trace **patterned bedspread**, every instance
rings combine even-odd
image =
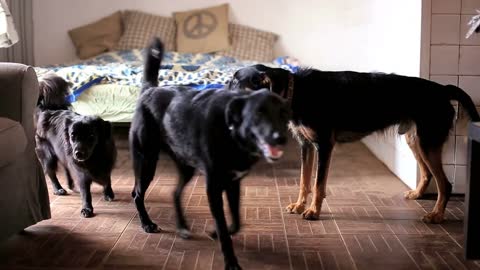
[[[73,83],[73,94],[69,97],[72,102],[85,90],[96,84],[112,84],[141,86],[143,69],[143,61],[144,49],[141,50],[131,50],[111,52],[103,54],[85,61],[78,62],[67,65],[46,66],[37,68],[37,74],[40,76],[48,71],[53,71],[60,76]],[[243,61],[230,57],[211,54],[196,54],[172,52],[166,52],[164,58],[159,75],[159,86],[174,85],[188,85],[198,89],[219,88],[228,83],[235,71],[243,67],[258,63],[259,62]],[[289,57],[280,57],[271,63],[262,63],[266,65],[282,67],[294,72],[298,66],[289,63]]]

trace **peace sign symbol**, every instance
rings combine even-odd
[[[216,29],[218,22],[216,16],[212,13],[208,11],[200,11],[194,13],[187,17],[184,23],[183,27],[183,31],[186,37],[193,39],[197,39],[204,38]]]

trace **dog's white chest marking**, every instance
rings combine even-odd
[[[233,181],[234,180],[239,180],[241,179],[249,173],[249,171],[247,170],[245,171],[232,171],[234,175]]]

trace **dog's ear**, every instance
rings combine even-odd
[[[246,103],[246,98],[242,97],[238,97],[233,99],[227,104],[226,114],[225,112],[227,126],[230,128],[234,128],[239,126],[241,124],[243,116],[242,115],[243,109]]]
[[[96,125],[96,127],[98,131],[99,137],[103,138],[104,139],[110,139],[112,136],[112,127],[111,123],[100,118],[98,118]]]
[[[265,72],[268,79],[263,82],[268,82],[268,85],[264,84],[264,86],[270,89],[270,91],[282,96],[284,91],[288,89],[289,79],[289,71],[281,68],[275,68],[269,70]]]
[[[104,138],[109,139],[112,137],[112,127],[111,122],[103,120],[102,119],[103,124],[102,122],[104,137]]]
[[[238,83],[237,74],[238,76],[238,72],[239,71],[235,72],[232,78],[228,84],[228,88],[229,90],[233,90],[236,86]]]
[[[273,82],[269,75],[266,72],[262,71],[257,73],[259,74],[258,75],[251,78],[254,79],[254,78],[258,81],[252,81],[252,84],[258,86],[259,86],[262,88],[268,88],[271,92],[273,89],[272,90],[273,84]]]

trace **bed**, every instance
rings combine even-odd
[[[39,76],[51,71],[73,83],[71,95],[67,98],[72,102],[73,110],[84,115],[97,115],[106,120],[117,123],[126,123],[131,122],[137,98],[140,92],[143,69],[143,59],[144,49],[135,49],[120,51],[108,52],[87,60],[65,65],[59,65],[40,67],[35,68]],[[159,86],[176,85],[187,85],[195,88],[200,91],[206,89],[221,88],[229,81],[236,70],[260,62],[241,60],[231,57],[212,54],[201,54],[166,52],[159,74]],[[278,57],[272,62],[263,64],[270,66],[275,66],[294,71],[296,66],[288,63],[288,57]]]
[[[153,36],[159,37],[164,43],[166,51],[159,74],[159,85],[187,85],[200,90],[223,87],[231,79],[234,72],[243,67],[259,63],[271,66],[281,67],[293,71],[297,68],[295,59],[284,57],[274,58],[273,48],[278,38],[276,34],[251,27],[228,22],[228,4],[203,9],[174,13],[171,17],[165,17],[136,10],[118,11],[95,22],[72,29],[68,33],[76,50],[77,57],[82,60],[66,64],[45,66],[35,68],[39,77],[51,70],[73,84],[72,93],[68,98],[72,103],[73,110],[84,115],[97,115],[106,120],[116,123],[126,123],[131,122],[142,80],[144,48],[148,46]],[[208,33],[192,37],[193,33],[188,32],[188,18],[207,14],[215,17],[216,26]]]

